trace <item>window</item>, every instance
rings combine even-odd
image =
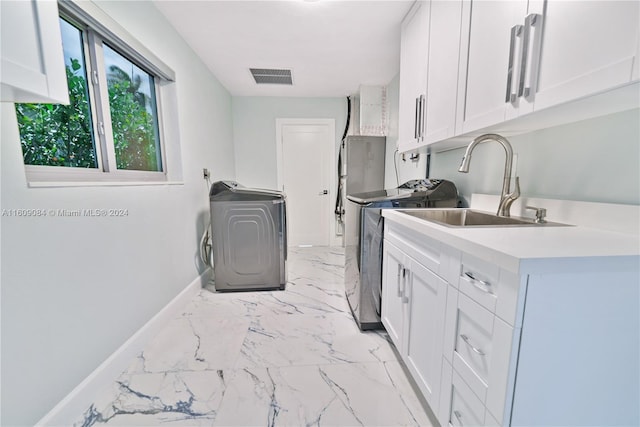
[[[104,46],[104,58],[106,70],[113,139],[115,150],[117,169],[126,169],[152,171],[162,171],[158,133],[154,81],[153,77],[107,46]]]
[[[21,139],[24,162],[28,165],[59,166],[91,168],[98,168],[89,100],[86,68],[83,47],[83,32],[61,18],[60,23],[65,59],[65,64],[70,101],[70,105],[54,104],[16,104],[16,110]]]
[[[86,13],[86,6],[66,1],[60,4],[60,24],[70,101],[70,105],[54,104],[15,104],[24,162],[29,176],[46,177],[41,181],[166,181],[166,167],[163,149],[159,103],[160,84],[169,81],[166,74],[172,75],[172,70],[163,73],[164,63],[158,67],[142,53],[134,49],[95,18]]]

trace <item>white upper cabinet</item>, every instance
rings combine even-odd
[[[399,90],[399,113],[398,148],[400,152],[406,151],[417,148],[422,139],[421,134],[423,129],[427,81],[427,57],[429,37],[429,15],[430,1],[419,0],[415,2],[412,8],[402,24],[401,33],[400,73]]]
[[[501,126],[503,122],[538,111],[615,89],[638,79],[639,31],[640,1],[589,1],[533,0],[491,1],[464,0],[456,125],[456,134],[460,135],[490,127],[492,131],[513,130],[511,125]],[[535,117],[527,122],[530,129],[539,128],[552,123],[557,124],[583,119],[578,106],[556,112],[553,121],[535,121]],[[599,107],[602,114],[621,110],[624,106],[611,104]]]
[[[638,79],[638,58],[640,18],[640,1],[569,1],[547,0],[544,16],[539,78],[535,95],[531,100],[535,103],[534,110],[538,110],[617,87]],[[543,14],[541,5],[537,5],[538,13]]]
[[[456,130],[457,135],[499,123],[505,120],[507,108],[516,87],[519,62],[518,47],[523,36],[523,25],[527,12],[527,0],[493,1],[472,1],[463,1],[462,41],[460,51],[460,72],[457,96],[458,100]]]
[[[460,47],[462,0],[443,1],[435,0],[431,2],[430,15],[430,29],[428,53],[428,65],[424,143],[427,144],[452,137],[455,133],[456,105],[456,95],[458,80],[458,54]]]
[[[456,96],[458,81],[458,53],[460,48],[462,0],[445,1],[441,0],[417,1],[403,23],[401,37],[400,95],[399,118],[399,131],[398,148],[400,152],[416,149],[434,142],[454,136],[456,115]]]
[[[0,14],[1,64],[0,77],[1,83],[0,100],[4,102],[37,103],[69,103],[68,90],[61,37],[57,2],[53,0],[26,0],[22,1],[0,1]]]

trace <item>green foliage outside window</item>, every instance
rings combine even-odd
[[[67,78],[69,87],[70,105],[52,104],[15,104],[25,164],[36,165],[96,168],[97,164],[88,99],[87,84],[81,64],[77,59],[71,59],[71,66],[66,66]],[[154,114],[145,107],[152,104],[148,96],[138,91],[141,82],[139,76],[133,79],[125,72],[117,67],[111,66],[108,75],[108,85],[109,101],[117,169],[156,171],[162,170],[158,147]]]
[[[157,171],[161,170],[156,141],[154,115],[147,110],[147,105],[152,106],[151,98],[139,90],[142,82],[141,75],[132,73],[134,78],[117,66],[110,66],[107,79],[108,83],[109,100],[116,159],[118,169]],[[150,108],[153,112],[156,108]]]
[[[91,119],[89,108],[86,81],[80,62],[75,59],[71,59],[71,67],[66,66],[66,71],[69,90],[70,105],[54,104],[16,104],[16,109],[23,155],[25,164],[32,165],[61,166],[89,168],[96,168],[97,164],[93,141]]]

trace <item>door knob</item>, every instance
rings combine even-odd
[[[318,193],[320,195],[326,195],[328,194],[328,190],[324,190]]]

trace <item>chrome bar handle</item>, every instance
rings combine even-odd
[[[420,101],[418,96],[415,101],[416,101],[415,110],[414,132],[414,138],[417,139],[419,138],[418,128],[419,126],[419,111]]]
[[[403,282],[402,291],[402,303],[407,303],[409,302],[409,298],[406,295],[406,276],[407,270],[404,266],[402,269],[402,284]]]
[[[522,30],[522,25],[514,25],[511,29],[508,69],[507,78],[505,102],[515,102],[516,94],[512,93],[512,89],[513,77],[515,61],[515,40],[520,34]]]
[[[519,81],[518,86],[517,97],[521,97],[524,92],[525,81],[526,67],[528,56],[529,45],[529,41],[531,29],[531,21],[530,17],[533,15],[529,15],[525,20],[523,40],[522,44],[521,59],[521,63],[519,73]]]
[[[484,292],[489,294],[493,294],[491,291],[491,283],[490,283],[486,281],[480,280],[474,277],[473,273],[469,272],[464,272],[464,274],[470,281],[474,286]]]
[[[470,348],[471,350],[481,356],[485,356],[485,353],[481,350],[477,348],[471,344],[469,339],[468,336],[464,335],[465,334],[460,334],[460,336],[463,340]]]
[[[402,265],[398,263],[397,280],[397,296],[398,298],[402,298],[401,282],[402,282],[403,277],[402,273],[404,269]]]
[[[529,80],[525,86],[525,67],[526,61],[523,56],[523,70],[521,73],[522,78],[521,85],[522,88],[519,95],[527,97],[531,94],[532,81],[538,77],[533,75],[536,70],[532,69],[537,63],[537,59],[532,55],[537,55],[537,50],[539,50],[539,45],[541,34],[541,25],[542,17],[540,14],[532,13],[527,16],[525,20],[525,39],[526,37],[524,54],[526,54],[530,44],[529,40],[532,27],[538,27],[535,37],[534,44],[534,49],[532,49],[532,54],[531,61],[529,61]]]
[[[419,134],[419,138],[424,141],[424,135],[426,116],[426,94],[421,94],[419,98],[420,100],[420,119]]]

